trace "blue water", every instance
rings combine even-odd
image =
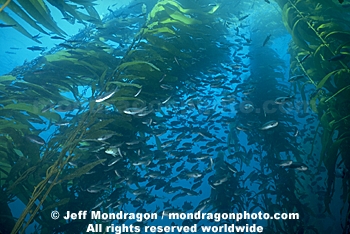
[[[306,137],[314,136],[308,131],[310,126],[316,127],[316,116],[312,114],[309,107],[306,111],[312,120],[308,122],[305,118],[300,117],[303,113],[294,106],[288,105],[286,110],[263,117],[263,107],[256,105],[252,115],[245,115],[241,105],[239,109],[236,102],[225,106],[221,100],[229,91],[214,87],[208,82],[192,89],[201,89],[199,93],[200,101],[205,103],[198,106],[185,108],[181,114],[170,117],[161,125],[169,130],[158,138],[163,143],[185,132],[188,137],[181,140],[178,148],[184,144],[193,143],[189,150],[182,151],[182,155],[176,158],[177,162],[171,165],[165,164],[166,168],[171,171],[171,176],[160,179],[170,182],[170,178],[177,178],[170,186],[190,189],[198,180],[203,182],[195,191],[200,193],[194,196],[187,195],[172,201],[172,197],[184,191],[169,194],[161,189],[148,188],[148,197],[153,197],[156,201],[134,207],[131,202],[137,197],[131,193],[140,188],[144,188],[150,180],[134,183],[124,182],[126,189],[125,196],[130,202],[117,208],[101,208],[111,204],[109,195],[115,187],[98,199],[95,204],[103,203],[94,210],[102,210],[106,212],[144,212],[161,214],[163,210],[168,208],[181,209],[184,204],[190,202],[193,207],[185,212],[193,212],[201,201],[216,196],[217,203],[228,203],[221,210],[227,209],[233,212],[241,212],[250,210],[254,212],[284,212],[288,209],[277,203],[284,193],[295,193],[298,200],[305,204],[318,215],[323,200],[325,173],[320,172],[314,158],[310,160],[307,155],[311,150],[310,141],[302,141]],[[260,8],[253,4],[248,12],[242,12],[240,17],[249,14],[247,18],[230,27],[225,39],[230,43],[239,45],[231,46],[225,51],[230,55],[240,53],[241,61],[237,63],[232,56],[229,60],[218,61],[212,68],[228,69],[237,64],[247,65],[246,71],[239,76],[239,82],[225,85],[232,90],[240,90],[243,84],[253,85],[257,81],[261,86],[254,92],[262,92],[256,103],[262,102],[266,97],[275,92],[274,97],[291,95],[295,94],[297,101],[301,100],[300,93],[294,93],[297,89],[287,81],[291,75],[289,70],[290,56],[288,46],[292,38],[284,28],[277,4],[262,4]],[[310,168],[307,172],[298,171],[279,167],[269,168],[263,167],[263,161],[273,155],[281,159],[299,161],[296,155],[289,151],[273,152],[256,143],[264,141],[236,128],[237,125],[261,118],[260,125],[277,117],[280,125],[290,130],[287,135],[279,135],[274,130],[255,135],[269,139],[273,138],[276,144],[293,134],[294,128],[299,129],[299,134],[290,142],[298,148],[298,152],[303,152],[301,158]],[[40,34],[41,44],[37,44],[11,28],[0,28],[0,52],[3,56],[0,61],[0,75],[11,73],[13,69],[41,56],[40,52],[27,50],[32,45],[47,47],[46,52],[61,42],[52,39],[47,35]],[[62,119],[73,120],[75,116],[83,113],[88,107],[88,102],[96,97],[91,88],[78,86],[79,93],[84,101],[80,109],[68,113],[73,117],[67,117],[66,113],[58,113]],[[33,128],[42,130],[39,135],[47,142],[57,133],[64,134],[63,128],[53,125],[49,119],[41,118],[46,124],[33,124]],[[77,23],[73,26],[62,19],[62,15],[55,8],[49,7],[58,24],[66,33],[68,38],[84,30],[84,26]],[[210,185],[210,179],[222,177],[224,161],[237,169],[237,175],[228,174],[230,182],[214,189]],[[129,3],[127,0],[118,2],[110,0],[100,0],[96,2],[95,8],[102,18],[110,12],[106,9],[113,5],[112,10]],[[169,115],[173,110],[184,108],[171,98],[167,105],[162,106],[155,116],[159,118]],[[221,142],[211,147],[210,160],[194,160],[189,157],[194,154],[205,153],[204,146],[215,139]],[[152,169],[146,166],[129,166],[143,179],[150,171],[162,171],[162,165],[152,165]],[[227,80],[238,78],[222,70],[215,75],[204,69],[196,78],[200,80],[209,80],[221,75],[227,75]],[[161,226],[182,225],[187,224],[182,220],[170,220],[166,218],[148,222],[147,225]],[[17,199],[9,204],[14,218],[20,216],[26,205]],[[137,133],[136,138],[150,137],[145,144],[154,147],[151,152],[163,151],[157,147],[156,137],[149,133]],[[260,29],[259,20],[266,16],[276,17],[270,31]],[[340,190],[340,179],[337,179],[336,193],[332,208],[335,213],[341,209]],[[195,165],[199,166],[195,169],[204,175],[200,179],[188,178],[180,178],[183,172],[190,172]],[[198,136],[198,132],[192,132],[187,129],[202,129],[210,133],[212,137],[203,137],[199,142],[192,142]],[[277,186],[274,181],[294,183],[295,191],[281,191],[288,186]],[[227,147],[230,134],[236,136],[238,141],[224,150],[213,150],[220,146]],[[230,158],[230,155],[239,152],[253,157],[247,164],[243,158]],[[220,201],[220,197],[231,193],[230,189],[237,191],[243,190],[242,194],[234,194],[229,201]],[[277,196],[267,195],[253,201],[254,195],[275,189]],[[256,221],[248,220],[237,224],[255,224],[267,227],[270,223],[266,221]],[[212,120],[205,122],[208,117],[205,113],[210,108],[220,115]],[[235,27],[239,27],[239,35],[247,39],[252,39],[252,43],[245,44],[244,40],[236,43],[237,36]],[[314,148],[315,159],[320,153],[321,143],[318,135]],[[279,75],[276,83],[271,82],[269,75],[262,73],[268,70]],[[243,95],[240,91],[234,94],[237,99],[250,102],[249,95]],[[269,58],[263,60],[265,53],[279,60],[281,64],[268,63]],[[224,224],[203,220],[197,225],[218,226]],[[25,233],[34,233],[38,224],[35,220],[27,229]],[[112,106],[104,106],[106,110],[115,111],[116,118],[123,113]],[[77,102],[71,92],[60,93],[72,102]],[[309,214],[304,214],[302,223],[306,226],[315,224],[309,222]],[[321,215],[312,221],[321,226],[325,217]],[[274,34],[265,46],[261,45],[268,34]],[[190,95],[186,92],[181,98],[182,104],[189,105],[185,101]],[[318,201],[310,199],[310,194],[316,192],[319,196]],[[79,185],[83,192],[92,187],[88,184]],[[341,217],[337,214],[334,219],[326,219],[338,224]],[[203,212],[215,212],[216,208],[208,206]],[[319,176],[323,178],[311,186],[313,178]],[[139,225],[133,220],[125,222],[125,225]],[[106,177],[106,181],[114,183],[117,177],[110,178]],[[275,87],[267,87],[270,83],[282,88],[276,91]],[[308,192],[308,199],[303,200],[299,197]],[[175,158],[170,153],[166,152],[167,160]],[[279,170],[281,178],[275,178],[275,170]],[[185,168],[181,171],[176,171],[185,161]],[[95,173],[109,175],[104,169]],[[33,35],[38,34],[34,29],[27,29]],[[175,121],[181,121],[182,125],[171,125]],[[164,202],[170,202],[172,207],[165,207]],[[340,231],[340,227],[335,227],[332,232]],[[115,225],[121,225],[119,221],[111,221]],[[263,202],[270,205],[261,209]],[[231,124],[224,122],[228,119],[232,120]],[[67,211],[58,209],[62,215]],[[324,225],[323,230],[328,229],[329,225]],[[236,179],[240,177],[240,182],[235,184]],[[174,56],[174,64],[179,63]],[[305,92],[313,92],[308,87]],[[66,168],[71,169],[76,168],[71,165]],[[242,49],[238,49],[240,44],[244,45]],[[190,75],[191,70],[183,72]],[[240,72],[245,67],[238,67]],[[23,23],[18,17],[11,15]],[[69,189],[75,188],[70,184]],[[80,194],[75,191],[74,196]],[[284,203],[294,202],[288,200]],[[157,163],[156,159],[151,163]],[[86,211],[92,208],[86,207]],[[176,130],[182,128],[186,130]]]

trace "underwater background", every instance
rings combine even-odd
[[[250,1],[232,0],[121,0],[0,0],[0,201],[0,233],[145,233],[148,226],[197,227],[197,233],[217,233],[216,228],[206,232],[200,227],[229,226],[263,226],[263,233],[350,233],[349,181],[350,175],[350,37],[350,2],[341,0],[254,0]],[[169,214],[217,214],[240,213],[288,214],[297,213],[299,219],[216,219],[207,215],[201,219],[171,219]],[[158,219],[151,220],[128,217],[123,219],[104,218],[92,219],[90,213],[98,211],[102,213],[158,214]],[[88,211],[86,219],[63,219],[67,211],[73,213]],[[105,229],[112,226],[126,228],[121,231]],[[61,213],[58,220],[51,215],[53,211]],[[245,229],[241,233],[259,233]],[[177,229],[173,233],[187,233]],[[158,228],[157,233],[167,232]],[[101,223],[102,231],[96,229]]]

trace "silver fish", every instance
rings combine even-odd
[[[122,159],[119,157],[118,158],[114,158],[109,161],[108,166],[112,166],[113,165]]]
[[[279,164],[280,167],[285,167],[289,166],[294,162],[290,160],[283,160],[285,161],[281,161]]]
[[[105,153],[106,153],[111,155],[115,157],[118,153],[118,149],[120,148],[115,147],[111,147],[107,149],[106,148]]]
[[[202,176],[202,174],[197,172],[189,172],[191,173],[186,173],[186,176],[190,178],[198,178]]]
[[[275,99],[275,103],[278,104],[284,104],[284,103],[292,101],[294,99],[294,95],[290,96],[284,97],[279,97]]]
[[[167,90],[171,90],[174,88],[172,86],[164,84],[162,84],[159,86],[163,89]]]
[[[27,139],[33,143],[41,145],[45,145],[45,143],[44,139],[43,139],[40,137],[36,135],[30,134],[26,136]]]
[[[142,86],[139,91],[133,96],[136,97],[141,93],[142,89]]]
[[[228,169],[229,170],[234,173],[237,173],[237,171],[232,165],[225,161],[225,163]]]
[[[289,78],[288,82],[294,82],[303,78],[307,76],[303,75],[294,75],[296,76],[291,76],[293,77]]]
[[[139,166],[143,165],[148,166],[151,162],[151,160],[139,160],[141,161],[137,161],[131,164],[135,165],[133,166]]]
[[[308,170],[308,167],[303,165],[299,167],[296,167],[295,169],[300,171],[304,171]]]
[[[135,115],[144,111],[145,109],[146,111],[147,105],[146,107],[140,108],[133,108],[133,107],[125,109],[123,112],[126,114],[133,115]]]
[[[224,177],[222,178],[217,180],[213,182],[214,187],[215,186],[218,186],[222,184],[228,180],[228,177]]]
[[[245,104],[244,107],[245,110],[253,110],[254,108],[255,107],[251,104]]]
[[[166,100],[161,103],[164,104],[168,102],[171,98],[173,96],[169,96]]]
[[[151,109],[147,111],[144,111],[140,113],[136,114],[140,117],[142,117],[147,115],[153,112],[153,109]]]
[[[262,125],[259,129],[262,130],[266,130],[276,127],[278,125],[278,121],[272,120],[273,121],[269,121]]]
[[[106,93],[98,97],[96,97],[98,98],[94,101],[98,103],[101,102],[102,102],[112,97],[118,90],[118,88],[117,88],[111,92]]]
[[[103,135],[97,138],[98,141],[103,141],[108,139],[115,135],[116,134],[106,134],[108,135]]]
[[[295,131],[293,135],[294,137],[298,137],[297,136],[299,132],[297,127],[295,127]]]

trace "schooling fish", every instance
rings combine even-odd
[[[138,92],[133,96],[136,97],[141,93],[142,89],[142,87],[141,87]]]
[[[290,82],[294,82],[301,79],[305,77],[304,75],[297,75],[292,77],[287,81]]]
[[[42,51],[46,50],[46,47],[34,46],[30,47],[27,47],[28,50],[35,51]]]
[[[139,114],[140,113],[147,109],[147,105],[146,107],[140,108],[133,108],[133,107],[125,109],[123,112],[126,114],[133,115]]]
[[[56,39],[65,40],[65,38],[58,36],[52,36],[51,39]]]
[[[10,27],[14,27],[17,25],[15,24],[12,25],[0,23],[0,28]]]
[[[25,136],[27,137],[26,138],[33,143],[41,145],[45,145],[45,143],[44,139],[43,139],[40,137],[36,135],[30,134]]]
[[[278,125],[278,121],[272,120],[273,121],[269,121],[262,125],[259,129],[262,130],[266,130],[276,127]]]
[[[116,156],[118,155],[118,149],[120,148],[116,147],[110,147],[104,151],[106,152],[104,153],[109,154],[115,157]]]
[[[312,54],[308,54],[304,56],[300,61],[300,63],[302,63]]]
[[[336,55],[332,57],[329,59],[327,60],[330,61],[338,61],[344,59],[346,56],[346,54],[340,54]]]
[[[294,162],[290,165],[286,167],[288,168],[292,168],[300,171],[304,171],[308,170],[308,167],[303,163],[298,162]]]
[[[292,101],[294,99],[294,95],[290,96],[284,97],[279,97],[275,99],[275,103],[278,104],[284,104],[284,103]]]
[[[269,34],[266,38],[263,43],[263,47],[266,45],[269,40],[270,40],[271,34]]]
[[[250,14],[248,14],[244,16],[240,18],[239,17],[239,21],[241,21],[247,18]]]
[[[294,162],[290,160],[283,160],[279,162],[281,163],[277,164],[281,167],[288,167],[289,166]]]
[[[102,102],[108,99],[114,95],[118,90],[118,88],[117,88],[111,92],[106,93],[98,97],[97,98],[95,101],[96,102]]]

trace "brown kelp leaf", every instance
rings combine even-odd
[[[82,167],[77,169],[72,173],[68,175],[58,182],[56,183],[61,183],[63,181],[67,180],[71,180],[82,175],[86,174],[88,172],[93,168],[99,164],[100,164],[107,160],[108,159],[102,159],[98,160],[89,164],[85,165]]]

